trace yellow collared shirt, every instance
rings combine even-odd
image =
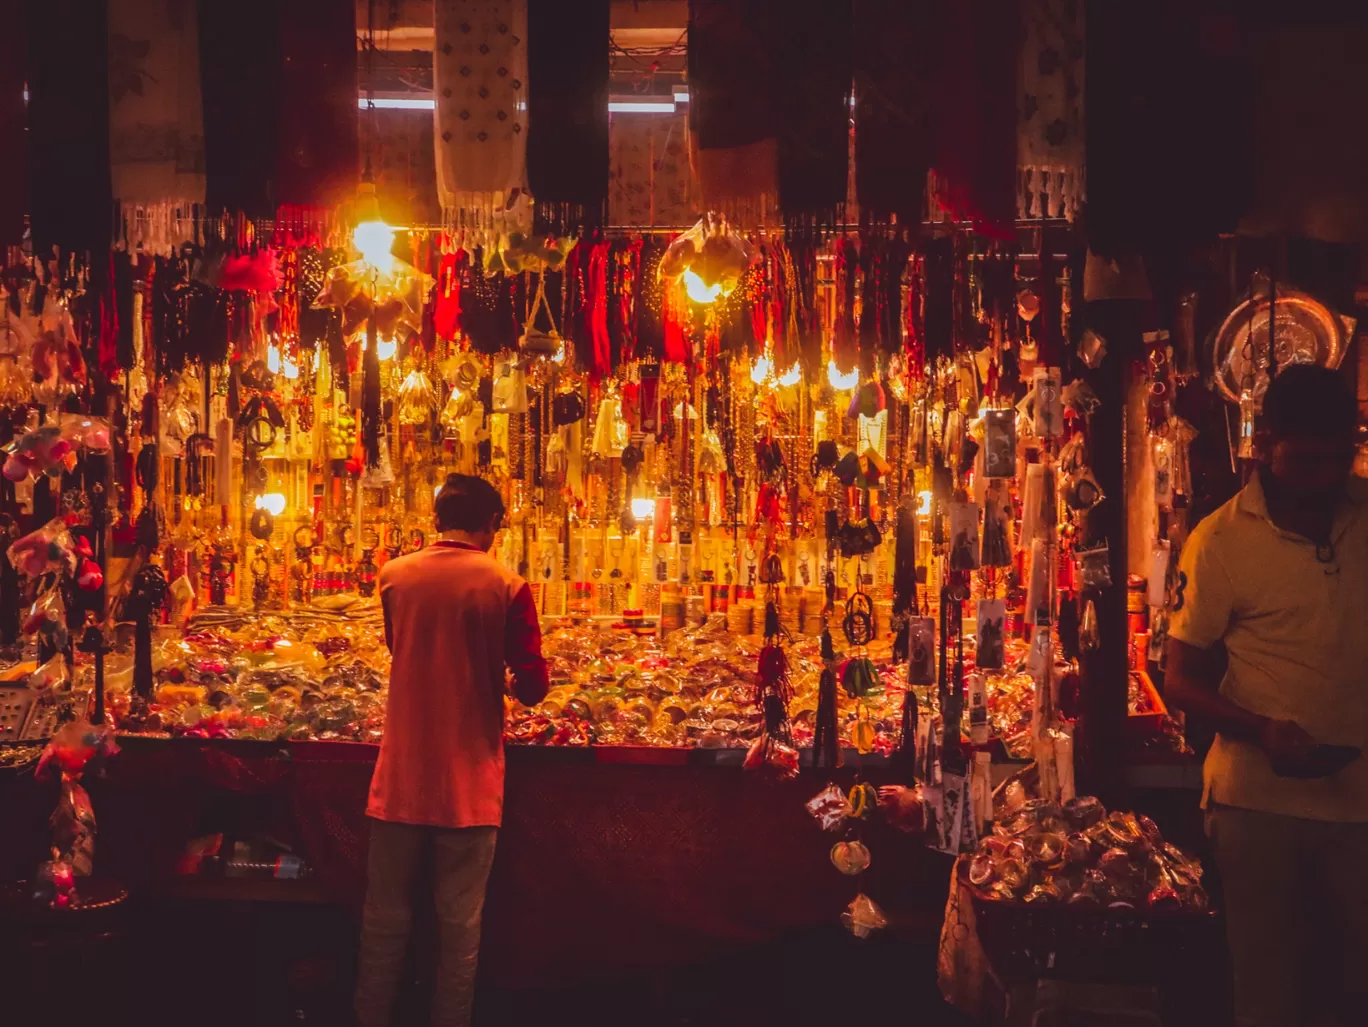
[[[1270,519],[1258,475],[1234,498],[1208,517],[1194,530],[1182,552],[1169,635],[1202,650],[1222,641],[1230,658],[1220,692],[1241,707],[1265,716],[1296,721],[1318,741],[1363,747],[1366,754],[1335,775],[1317,780],[1287,779],[1276,775],[1259,747],[1218,734],[1205,762],[1203,807],[1213,803],[1327,821],[1368,823],[1368,481],[1354,478],[1332,524],[1332,556],[1324,562],[1309,539],[1277,528]]]

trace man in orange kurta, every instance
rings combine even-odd
[[[360,1027],[389,1025],[411,926],[413,884],[426,851],[432,853],[441,942],[431,1022],[440,1027],[463,1027],[469,1023],[485,889],[502,813],[504,778],[503,730],[506,668],[512,672],[513,695],[528,706],[543,699],[549,685],[535,606],[528,584],[488,555],[505,510],[497,490],[481,478],[452,474],[436,497],[435,510],[439,540],[424,550],[387,562],[378,578],[387,642],[393,656],[385,732],[373,777],[367,811],[372,820],[356,1003]]]

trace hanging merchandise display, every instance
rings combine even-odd
[[[195,0],[113,3],[109,8],[110,65],[109,112],[110,156],[113,197],[120,210],[121,236],[126,245],[159,253],[195,238],[195,212],[205,201],[203,112],[200,91],[199,40]]]
[[[434,6],[436,41],[434,53],[434,82],[436,98],[435,140],[438,190],[445,224],[475,245],[531,230],[531,211],[527,192],[528,0],[512,0],[491,4],[465,0],[437,0]]]
[[[1085,248],[1071,216],[1083,197],[1077,135],[1051,126],[1079,127],[1077,29],[1050,17],[1070,4],[1029,3],[1026,67],[1014,18],[993,19],[994,4],[855,0],[787,14],[785,5],[690,2],[687,143],[631,124],[632,163],[655,172],[690,148],[696,196],[670,195],[673,228],[647,232],[608,222],[622,143],[609,135],[609,2],[435,0],[432,120],[441,217],[396,228],[376,176],[384,158],[371,107],[380,52],[371,8],[357,81],[354,5],[341,14],[314,0],[237,11],[202,2],[120,8],[108,36],[151,32],[146,91],[108,64],[120,246],[66,245],[59,258],[16,252],[0,279],[0,527],[7,549],[0,585],[0,639],[10,641],[25,712],[15,738],[43,739],[69,717],[168,746],[356,753],[384,738],[391,666],[381,592],[389,564],[436,542],[435,497],[451,474],[481,477],[504,503],[489,557],[529,584],[551,688],[534,706],[503,697],[503,738],[511,750],[580,749],[585,761],[713,764],[746,773],[746,789],[799,790],[820,830],[818,869],[843,888],[828,912],[861,939],[890,924],[874,878],[895,865],[887,828],[963,861],[985,901],[1131,902],[1136,908],[1201,909],[1200,868],[1138,819],[1076,794],[1073,733],[1091,693],[1127,688],[1136,732],[1163,733],[1158,694],[1142,663],[1111,681],[1089,661],[1162,642],[1185,514],[1198,490],[1190,462],[1197,422],[1171,403],[1175,383],[1196,380],[1196,299],[1181,300],[1194,323],[1148,339],[1140,362],[1120,332],[1082,326],[1069,286]],[[1122,358],[1150,381],[1144,449],[1157,520],[1136,621],[1111,617],[1124,578],[1114,515],[1129,490],[1110,474],[1124,405],[1108,378]],[[1336,363],[1349,329],[1290,291],[1252,294],[1241,325],[1294,303],[1310,328],[1336,328],[1304,358]],[[1258,345],[1218,359],[1218,387],[1256,409]],[[1016,73],[1039,105],[1014,135],[1011,84]],[[1029,762],[1031,796],[994,794],[994,783]],[[124,152],[141,123],[154,124],[168,152]],[[80,846],[67,847],[44,870],[59,897]],[[271,113],[256,127],[234,94],[239,89]],[[660,211],[637,191],[631,221],[656,221]],[[202,153],[166,140],[192,136],[203,121]],[[52,123],[35,124],[34,144],[51,145]],[[165,92],[189,73],[200,91]]]
[[[1023,34],[1018,65],[1018,120],[1017,157],[1019,184],[1017,217],[1025,218],[1077,217],[1085,198],[1084,165],[1084,4],[1069,0],[1027,0],[1022,6]]]

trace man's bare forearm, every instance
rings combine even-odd
[[[1168,658],[1165,679],[1165,696],[1171,706],[1206,719],[1224,736],[1257,743],[1268,722],[1268,718],[1252,712],[1220,694],[1221,669],[1219,655],[1209,650],[1202,650],[1175,639],[1170,639],[1167,652]]]

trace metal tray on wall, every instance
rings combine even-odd
[[[1238,403],[1247,373],[1253,378],[1255,399],[1260,402],[1268,384],[1266,372],[1269,346],[1270,286],[1267,278],[1256,280],[1249,297],[1230,312],[1213,336],[1212,353],[1215,387],[1228,402]],[[1356,322],[1351,318],[1341,316],[1319,300],[1299,290],[1278,288],[1275,304],[1276,367],[1280,369],[1294,363],[1316,363],[1332,369],[1338,368],[1351,340]]]

